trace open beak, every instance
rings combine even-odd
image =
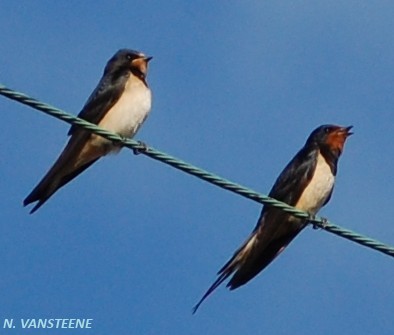
[[[338,131],[339,134],[342,134],[347,137],[353,134],[354,134],[354,133],[350,131],[353,127],[354,126],[350,126],[346,127],[341,127]]]

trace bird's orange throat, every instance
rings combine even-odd
[[[343,150],[344,144],[348,136],[349,135],[345,132],[340,131],[336,132],[333,132],[329,134],[326,141],[326,145],[329,147],[330,151],[335,151],[341,154]]]

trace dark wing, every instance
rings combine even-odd
[[[316,166],[318,151],[316,150],[309,150],[305,147],[298,152],[281,173],[277,179],[269,194],[269,196],[278,200],[286,203],[291,206],[295,205],[299,199],[302,193],[312,178]]]
[[[24,201],[25,206],[32,202],[39,201],[37,205],[32,209],[31,214],[35,211],[47,201],[56,191],[89,167],[99,158],[97,157],[78,166],[75,165],[78,155],[86,143],[90,136],[90,132],[73,125],[68,134],[73,135],[62,153],[52,167],[40,182],[27,197]],[[113,75],[104,75],[96,88],[90,96],[82,110],[78,116],[92,123],[98,124],[108,111],[119,99],[124,89],[127,76],[119,76],[115,79]]]
[[[103,118],[110,108],[112,108],[119,99],[124,90],[125,85],[127,80],[127,76],[121,76],[118,78],[111,78],[112,76],[108,75],[104,75],[97,86],[88,99],[80,113],[79,112],[78,117],[95,124],[98,124]],[[72,125],[67,135],[73,135],[79,127],[75,125]]]
[[[234,289],[244,284],[254,277],[276,258],[302,229],[304,225],[301,221],[296,219],[289,214],[277,208],[266,206],[263,207],[260,217],[252,234],[248,241],[238,250],[235,255],[241,252],[245,254],[242,260],[242,265],[237,267],[237,271],[231,279],[227,286]],[[285,168],[279,176],[268,196],[293,206],[297,203],[300,197],[312,178],[316,167],[317,150],[309,150],[304,147],[296,155]],[[253,237],[253,244],[251,244],[247,253],[243,250],[248,243]],[[227,267],[223,267],[220,272],[225,272]]]
[[[232,290],[246,283],[254,277],[276,258],[286,247],[302,228],[300,225],[291,225],[289,221],[291,217],[290,215],[277,208],[265,206],[263,209],[257,224],[252,233],[240,248],[235,252],[233,256],[219,271],[217,280],[213,283],[193,309],[193,313],[195,313],[203,301],[222,283],[229,277],[234,274],[226,286]],[[269,196],[294,206],[311,179],[315,168],[317,151],[308,149],[304,147],[296,155],[285,168],[279,176],[274,185]]]
[[[312,178],[316,165],[318,150],[310,150],[306,147],[303,147],[293,158],[287,165],[278,177],[269,193],[269,196],[277,200],[284,202],[293,207],[299,199],[304,189],[305,189]],[[261,231],[261,225],[264,224],[263,216],[268,209],[275,209],[269,206],[264,206],[259,219],[255,227],[253,233],[260,229]]]

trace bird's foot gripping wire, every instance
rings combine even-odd
[[[133,153],[136,155],[138,155],[147,151],[148,149],[148,148],[147,144],[141,141],[138,141],[138,143],[139,147],[135,148],[133,148]]]
[[[314,214],[309,214],[308,222],[311,222],[312,226],[312,228],[316,230],[319,229],[324,229],[327,224],[328,221],[327,218],[322,217],[318,220]]]

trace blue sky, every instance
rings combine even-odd
[[[369,2],[351,1],[279,1],[275,2],[247,1],[206,2],[202,1],[66,1],[5,1],[0,12],[2,40],[0,47],[0,82],[77,115],[101,76],[105,63],[117,49],[125,47],[140,50],[153,57],[148,78],[154,97],[152,112],[136,138],[173,155],[264,193],[268,193],[276,177],[317,125],[328,123],[354,126],[355,134],[348,141],[340,161],[335,191],[330,203],[319,213],[336,223],[394,245],[393,213],[394,53],[394,3],[390,1]],[[128,150],[102,160],[57,193],[33,216],[21,202],[49,168],[65,144],[69,125],[0,96],[0,109],[3,120],[0,137],[1,159],[0,245],[3,270],[0,280],[0,326],[3,318],[93,318],[93,330],[72,331],[76,334],[251,334],[255,332],[281,334],[392,334],[394,301],[392,279],[394,274],[393,259],[325,232],[307,228],[272,265],[246,286],[231,292],[221,286],[201,307],[196,315],[191,316],[191,309],[215,278],[215,274],[253,229],[262,206],[258,204],[210,185],[141,155],[136,157]],[[59,334],[67,331],[41,330],[40,334]],[[30,333],[16,329],[6,334]]]

